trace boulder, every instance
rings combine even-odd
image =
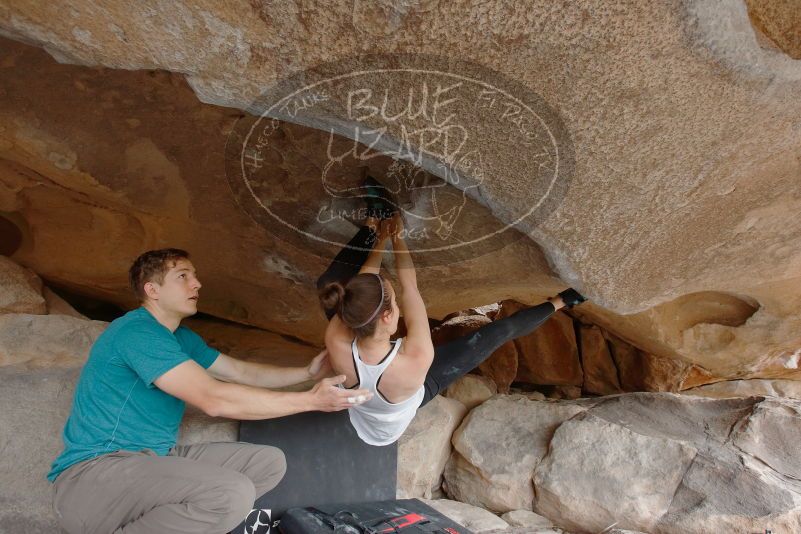
[[[535,507],[538,512],[554,520],[558,525],[577,530],[602,531],[614,525],[638,527],[650,531],[658,519],[668,511],[675,491],[696,454],[696,449],[680,442],[657,437],[642,435],[587,413],[559,425],[550,443],[550,452],[535,469],[534,484],[536,491]]]
[[[670,508],[660,519],[654,530],[660,534],[704,534],[710,532],[801,532],[801,503],[796,482],[776,475],[774,471],[749,455],[736,456],[730,460],[707,454],[698,454],[679,485]]]
[[[484,509],[460,502],[446,499],[429,500],[423,499],[425,503],[444,515],[455,521],[476,534],[485,534],[510,527],[505,521],[494,514]]]
[[[581,386],[583,378],[572,318],[559,310],[532,333],[515,339],[514,343],[518,353],[518,370],[515,381],[533,384]],[[497,318],[508,317],[526,306],[515,301],[504,301]]]
[[[523,509],[532,510],[534,495],[531,479],[533,471],[548,451],[548,445],[555,430],[565,421],[586,410],[584,406],[577,404],[530,400],[522,395],[503,396],[498,395],[483,403],[469,413],[453,436],[454,451],[445,469],[448,495],[456,500],[483,507],[499,513]]]
[[[780,51],[797,60],[801,58],[801,36],[797,30],[801,22],[801,15],[792,0],[779,0],[775,2],[765,3],[754,0],[746,0],[749,18],[754,26],[760,44],[767,41],[763,46]]]
[[[62,450],[61,433],[71,407],[74,387],[81,369],[74,367],[58,368],[33,372],[18,369],[0,368],[0,405],[4,406],[0,413],[0,447],[3,451],[3,467],[0,471],[0,484],[3,504],[0,508],[0,532],[24,532],[34,534],[59,531],[52,507],[52,485],[45,479],[52,462]]]
[[[467,412],[465,406],[453,399],[437,396],[425,406],[418,410],[416,416],[399,441],[398,446],[397,479],[397,490],[398,498],[431,498],[441,485],[443,470],[452,450],[451,436]]]
[[[518,353],[513,342],[507,342],[498,349],[487,359],[478,366],[478,371],[484,376],[496,383],[499,394],[508,392],[517,375],[518,365]]]
[[[599,500],[595,500],[592,508],[581,514],[581,524],[596,525],[598,517],[613,518],[620,528],[668,534],[713,532],[717,531],[742,532],[770,528],[794,530],[801,516],[801,510],[798,489],[780,474],[734,445],[732,431],[760,411],[765,400],[760,398],[720,400],[698,399],[670,394],[642,393],[610,397],[599,402],[587,413],[637,434],[619,442],[617,446],[623,448],[632,447],[630,458],[638,459],[627,463],[633,485],[639,484],[639,474],[659,465],[666,454],[661,450],[639,456],[644,449],[640,442],[642,438],[668,440],[672,445],[663,447],[664,451],[675,450],[677,446],[691,448],[697,451],[677,484],[664,484],[657,494],[670,493],[669,508],[660,515],[643,516],[637,522],[630,516],[625,520],[613,493],[604,493],[601,506],[605,513],[598,509]],[[604,460],[600,458],[592,463],[593,478],[616,475],[621,468],[602,469]],[[556,523],[566,527],[571,523],[549,514]],[[646,493],[632,492],[633,502]],[[574,513],[579,508],[563,509],[564,514]]]
[[[106,327],[108,323],[78,318],[67,315],[51,315],[5,314],[0,316],[0,366],[20,366],[31,369],[70,367],[82,364],[86,359],[93,343]]]
[[[31,270],[21,266],[5,256],[0,256],[0,313],[14,313],[43,314],[47,313],[47,305],[42,294],[42,283],[38,276]]]
[[[740,420],[730,436],[732,444],[745,453],[764,463],[775,471],[791,479],[801,479],[801,460],[799,456],[798,446],[801,435],[801,401],[793,401],[773,399],[765,399],[754,407],[748,416]]]
[[[0,431],[0,447],[3,451],[3,467],[0,471],[0,503],[0,532],[24,532],[28,534],[42,534],[59,531],[52,507],[52,485],[45,479],[52,462],[62,450],[61,432],[71,409],[74,390],[80,371],[80,366],[64,367],[33,371],[16,368],[0,368]],[[238,422],[211,418],[190,410],[181,426],[179,443],[188,444],[206,441],[236,441],[238,437]]]
[[[795,532],[801,524],[801,488],[796,483],[801,463],[793,448],[801,431],[801,401],[764,397],[709,399],[669,393],[632,393],[578,401],[538,401],[517,397],[494,397],[470,412],[454,435],[454,452],[444,472],[449,496],[497,512],[531,510],[546,517],[562,530],[599,532],[609,527],[662,534],[759,531],[769,527],[778,532]],[[515,457],[515,463],[502,460]]]
[[[471,410],[491,397],[498,392],[497,386],[489,377],[472,374],[467,374],[457,380],[446,389],[444,395],[460,402],[466,407],[468,411]]]

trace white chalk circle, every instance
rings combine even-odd
[[[572,143],[560,117],[541,98],[518,83],[475,63],[454,62],[431,56],[391,55],[328,63],[293,76],[265,92],[233,129],[226,148],[226,173],[236,199],[251,216],[277,237],[324,255],[347,245],[354,224],[363,216],[365,190],[358,170],[367,168],[376,177],[405,221],[409,247],[418,259],[424,254],[429,264],[457,261],[482,255],[502,247],[537,225],[559,205],[567,190],[574,166]],[[308,150],[308,161],[286,161],[293,150]],[[292,136],[301,134],[314,141],[299,149]],[[300,132],[297,125],[314,130]]]

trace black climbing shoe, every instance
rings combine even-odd
[[[389,219],[397,212],[396,205],[391,195],[385,187],[373,177],[368,176],[361,185],[366,191],[365,199],[367,206],[367,216],[382,219]]]
[[[586,301],[587,300],[583,295],[579,294],[574,288],[569,288],[557,294],[562,298],[562,299],[567,309],[571,308]]]

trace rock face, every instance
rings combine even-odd
[[[581,325],[579,332],[583,371],[583,387],[587,392],[599,395],[613,394],[622,392],[617,369],[611,355],[609,347],[599,327]]]
[[[130,308],[134,303],[127,286],[126,272],[136,255],[148,249],[174,245],[190,251],[204,285],[199,306],[202,312],[320,343],[325,324],[313,285],[337,251],[333,246],[321,251],[300,247],[278,238],[244,209],[225,178],[225,144],[240,112],[200,103],[180,75],[90,69],[57,64],[42,51],[6,40],[1,42],[9,70],[3,78],[0,124],[0,216],[22,236],[13,258],[61,287]],[[523,280],[487,278],[474,294],[455,298],[468,276],[453,278],[448,267],[440,265],[421,270],[420,284],[434,318],[472,305],[496,301],[499,294],[516,293],[523,287],[557,286],[538,247],[515,237],[506,249],[513,262],[535,269]],[[327,162],[328,132],[284,123],[273,138],[280,139],[266,165],[281,186],[281,202],[290,209],[312,205],[309,180],[318,179]],[[465,216],[478,228],[498,223],[487,209],[468,199]],[[38,78],[47,77],[54,84],[76,90],[57,93],[42,85],[36,91],[22,73],[40,69]],[[336,229],[345,237],[354,234],[359,227],[344,218]],[[376,173],[384,175],[389,157],[371,159]],[[73,144],[77,138],[94,147],[90,156]],[[478,257],[461,263],[471,271],[483,263]],[[362,162],[352,161],[347,172],[355,175]],[[99,114],[98,94],[108,99]],[[439,290],[448,288],[449,298],[440,298]],[[197,131],[207,132],[199,142]],[[115,152],[119,157],[98,157]],[[17,120],[21,109],[26,118]]]
[[[532,510],[568,530],[596,532],[611,527],[663,534],[758,531],[765,528],[790,532],[801,529],[801,491],[796,482],[801,461],[791,450],[801,427],[801,404],[793,400],[759,397],[743,399],[714,400],[664,393],[635,393],[578,402],[533,401],[518,396],[496,397],[473,410],[453,436],[454,452],[444,472],[449,493],[460,500],[498,512]],[[520,459],[512,464],[498,459],[511,457]]]
[[[753,379],[751,380],[736,380],[719,382],[689,389],[681,392],[690,395],[718,398],[760,396],[770,396],[801,399],[801,383],[794,380],[765,380]]]
[[[533,303],[567,283],[578,286],[597,302],[592,321],[651,355],[699,365],[717,378],[791,378],[798,373],[801,262],[797,191],[801,66],[798,62],[797,10],[793,2],[733,2],[713,8],[706,2],[639,2],[624,10],[541,1],[479,9],[469,3],[430,1],[401,6],[342,1],[299,8],[293,3],[172,3],[168,6],[108,6],[99,12],[93,2],[73,1],[66,15],[56,4],[14,3],[0,8],[0,32],[29,46],[4,40],[0,114],[0,208],[7,237],[0,248],[58,285],[127,305],[124,270],[143,249],[175,244],[191,250],[206,280],[200,307],[213,315],[320,342],[323,322],[315,307],[314,281],[330,258],[298,250],[274,237],[242,210],[224,179],[224,146],[235,119],[258,95],[290,74],[338,57],[366,62],[364,42],[377,54],[398,52],[459,58],[491,68],[495,78],[509,77],[522,93],[534,93],[561,117],[564,152],[575,155],[558,209],[518,226],[527,237],[498,250],[504,270],[498,273],[489,255],[420,270],[420,281],[432,317],[506,298]],[[511,222],[538,200],[530,185],[539,166],[517,164],[522,145],[509,142],[509,121],[498,121],[499,113],[471,113],[470,131],[481,138],[486,178],[465,204],[465,220],[487,229]],[[305,180],[323,168],[327,128],[344,120],[337,114],[313,126],[282,125],[278,150],[264,156],[264,164],[284,189],[276,201],[296,206]],[[387,110],[402,109],[409,91],[388,91]],[[420,163],[436,175],[435,160]],[[342,232],[356,229],[343,219]],[[356,162],[341,172],[355,173]]]
[[[518,367],[516,381],[534,384],[547,384],[569,386],[580,386],[583,381],[582,371],[577,347],[572,318],[561,312],[556,313],[529,335],[520,337],[513,341],[518,355]],[[512,315],[526,306],[514,301],[504,301],[496,320]]]
[[[683,362],[667,358],[661,358],[647,353],[628,343],[612,335],[607,335],[610,351],[616,368],[621,388],[625,391],[677,391],[683,388],[685,380],[691,373],[694,367]]]
[[[490,95],[457,102],[469,140],[481,149],[459,159],[430,156],[416,163],[426,184],[447,179],[463,219],[448,226],[450,210],[435,219],[455,236],[517,224],[504,247],[465,258],[449,251],[438,264],[420,262],[418,277],[431,317],[508,298],[532,304],[570,283],[593,299],[570,313],[574,319],[608,332],[606,353],[594,332],[595,352],[584,362],[571,348],[545,370],[537,368],[557,337],[570,345],[567,320],[542,332],[547,339],[524,354],[512,343],[480,369],[505,392],[516,378],[555,385],[562,396],[576,396],[579,384],[593,394],[636,389],[676,391],[728,379],[798,379],[801,354],[801,198],[798,193],[801,99],[798,12],[796,2],[635,2],[625,8],[591,3],[503,2],[480,6],[463,0],[411,2],[230,2],[110,3],[76,0],[67,7],[55,2],[6,2],[0,8],[0,251],[59,287],[130,307],[125,274],[132,260],[144,250],[171,245],[189,249],[204,282],[200,307],[210,315],[320,343],[325,322],[317,307],[314,284],[337,248],[307,249],[280,237],[259,216],[274,208],[320,215],[320,175],[353,179],[365,164],[384,179],[393,164],[380,145],[329,136],[351,120],[366,128],[387,125],[388,143],[424,152],[426,142],[405,137],[404,109],[423,88],[417,79],[352,88],[386,95],[386,103],[357,118],[340,98],[353,92],[319,94],[330,114],[313,123],[291,113],[272,130],[269,151],[248,156],[268,175],[269,196],[256,216],[227,172],[226,144],[248,105],[291,75],[342,57],[364,65],[380,54],[408,53],[430,71],[441,68],[435,57],[461,58],[459,76],[508,81],[515,98],[541,103],[552,144],[538,142],[519,105]],[[763,431],[796,443],[797,408],[792,400],[712,400],[657,394],[628,395],[592,402],[543,403],[513,396],[503,417],[484,413],[501,402],[495,397],[472,411],[487,421],[459,429],[447,470],[451,492],[499,511],[537,507],[561,526],[600,529],[619,515],[622,527],[658,532],[799,531],[794,457],[777,439],[758,438]],[[5,326],[3,362],[42,370],[24,378],[34,382],[41,373],[67,373],[97,330],[69,314],[54,315],[35,278],[0,258],[0,312]],[[614,488],[628,482],[643,492],[629,503],[605,491],[598,502],[581,492],[598,488],[567,460],[572,454]],[[3,407],[28,388],[57,404],[60,388],[8,378],[15,389]],[[417,127],[444,140],[442,116],[419,112]],[[540,208],[539,171],[554,170],[554,195]],[[355,233],[354,217],[341,216],[335,230],[340,237]],[[593,462],[586,435],[611,448]],[[41,340],[42,345],[14,337],[20,328]],[[4,515],[2,530],[27,530]],[[3,510],[21,511],[17,494]],[[305,233],[319,238],[321,228],[311,224]],[[518,470],[509,467],[507,458],[521,458]],[[258,358],[256,342],[245,350]]]

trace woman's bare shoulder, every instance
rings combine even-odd
[[[404,338],[399,353],[403,360],[411,364],[423,363],[427,366],[429,365],[433,356],[433,346],[431,343],[421,342]]]
[[[349,358],[352,351],[351,345],[351,341],[343,337],[337,337],[327,337],[325,343],[330,355],[335,358],[346,356]]]

